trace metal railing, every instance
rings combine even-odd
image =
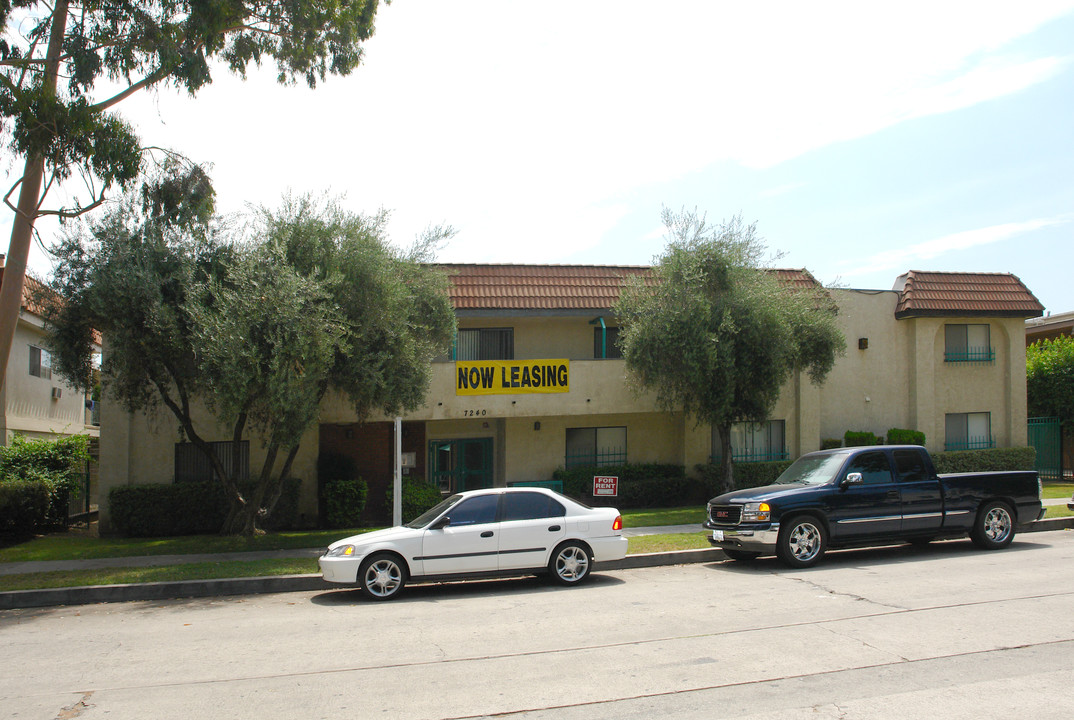
[[[738,451],[732,449],[732,462],[739,463],[768,462],[786,460],[790,457],[788,451],[784,449],[778,450]],[[721,455],[714,455],[709,457],[712,464],[720,464],[722,457]]]
[[[995,437],[979,436],[981,437],[973,437],[965,439],[946,442],[944,447],[945,451],[973,450],[996,448]]]
[[[993,364],[995,361],[995,350],[991,347],[974,347],[956,351],[947,351],[944,355],[944,363],[983,364]]]
[[[568,468],[584,466],[603,466],[618,465],[626,463],[627,459],[626,449],[610,448],[590,453],[589,452],[565,456],[565,467]]]

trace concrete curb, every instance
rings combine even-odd
[[[0,592],[0,609],[9,609],[77,605],[114,602],[145,601],[239,595],[340,589],[345,586],[325,582],[319,574],[205,580],[194,580],[123,585],[83,586],[78,587]],[[615,570],[723,561],[726,557],[720,549],[711,548],[669,552],[628,555],[622,560],[598,564],[597,570]],[[1074,529],[1074,517],[1041,520],[1018,529],[1019,534],[1069,529]]]

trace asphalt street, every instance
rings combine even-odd
[[[21,719],[314,718],[557,718],[846,718],[1070,718],[1074,713],[1070,668],[1074,659],[1074,532],[1021,534],[1010,548],[996,552],[979,551],[966,541],[833,552],[817,568],[792,572],[767,559],[749,565],[725,561],[598,572],[582,587],[562,589],[538,579],[414,586],[395,602],[376,603],[347,588],[288,593],[0,611],[0,705],[7,716]]]

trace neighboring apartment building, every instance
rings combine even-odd
[[[1069,337],[1074,336],[1074,311],[1069,311],[1028,319],[1025,323],[1025,333],[1027,346],[1035,342],[1043,340],[1051,340],[1064,336]]]
[[[24,285],[22,306],[8,363],[3,389],[0,393],[0,443],[7,445],[15,433],[31,438],[47,438],[67,435],[84,434],[96,439],[99,435],[99,424],[96,420],[97,414],[83,392],[77,390],[52,371],[51,360],[45,341],[44,321],[39,307],[34,299],[34,293],[40,289],[40,283],[27,276]],[[0,255],[0,283],[3,277],[3,255]]]
[[[459,330],[452,356],[435,361],[426,405],[402,419],[402,445],[407,472],[436,484],[445,492],[549,479],[556,468],[575,464],[674,463],[688,468],[708,462],[719,444],[711,429],[680,413],[660,412],[652,396],[631,392],[617,344],[617,321],[611,310],[625,277],[651,278],[650,268],[615,266],[444,265],[450,274]],[[1024,321],[1044,308],[1014,275],[911,272],[899,277],[894,290],[831,290],[848,347],[821,388],[802,375],[790,378],[769,421],[759,426],[735,426],[732,443],[736,458],[743,461],[794,457],[819,448],[823,438],[841,438],[847,430],[867,430],[883,436],[890,427],[924,431],[930,450],[1026,445]],[[171,417],[130,416],[106,402],[101,450],[101,488],[199,476]],[[321,452],[352,456],[370,487],[370,504],[379,503],[392,477],[394,444],[391,417],[357,424],[347,403],[338,397],[323,404],[319,425],[306,434],[292,474],[305,480],[302,510],[309,520],[317,513],[316,459]],[[805,270],[781,270],[780,279],[789,285],[815,283]],[[254,468],[263,452],[255,437],[238,449]],[[215,440],[228,437],[222,427]]]

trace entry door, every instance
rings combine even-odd
[[[431,460],[432,481],[444,492],[451,493],[492,487],[494,478],[493,461],[493,438],[477,438],[436,441],[429,442],[429,453]]]

